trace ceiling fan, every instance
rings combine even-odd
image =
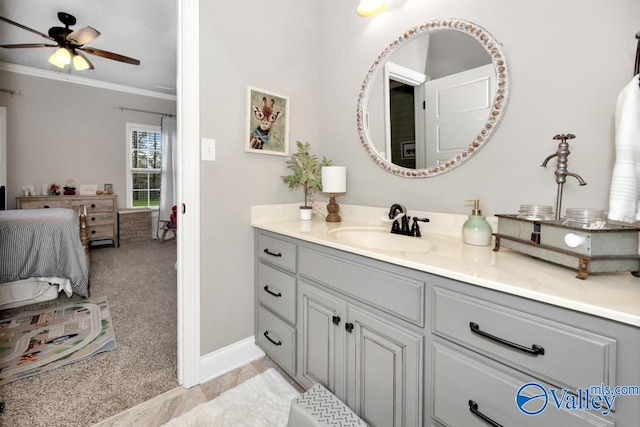
[[[50,28],[47,35],[45,34],[1,16],[0,20],[43,37],[56,43],[57,44],[45,43],[8,44],[0,45],[0,47],[11,49],[18,48],[31,48],[54,47],[59,48],[49,57],[49,62],[58,67],[63,68],[72,62],[74,67],[77,70],[95,69],[91,63],[83,53],[87,53],[101,57],[126,63],[136,65],[140,64],[139,60],[103,50],[84,46],[102,34],[99,31],[89,26],[74,30],[68,27],[76,25],[76,18],[65,12],[58,12],[58,18],[64,27],[55,26]]]

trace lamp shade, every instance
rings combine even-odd
[[[322,177],[322,191],[326,193],[341,193],[346,192],[346,167],[342,166],[324,166],[321,171]]]
[[[73,64],[75,69],[79,71],[90,69],[94,69],[93,68],[92,64],[88,61],[86,57],[78,52],[75,52],[73,58]]]

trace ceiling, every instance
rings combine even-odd
[[[47,61],[56,48],[0,49],[0,62],[15,64],[62,73],[169,94],[176,94],[177,34],[177,0],[0,0],[0,16],[46,34],[51,26],[65,27],[57,18],[57,12],[66,12],[76,17],[77,23],[70,29],[79,29],[88,25],[101,32],[100,36],[85,45],[137,59],[142,62],[137,66],[92,55],[86,55],[96,69],[77,71],[68,66],[61,70]],[[40,36],[10,24],[0,21],[0,44],[35,43],[51,43]]]

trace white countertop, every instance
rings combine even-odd
[[[612,273],[591,275],[585,280],[575,279],[576,271],[539,260],[502,247],[498,252],[493,252],[493,245],[482,247],[463,244],[460,233],[467,216],[427,212],[413,212],[409,209],[410,216],[430,217],[430,222],[420,225],[423,237],[435,245],[435,250],[429,253],[383,251],[341,243],[329,231],[338,227],[371,226],[389,226],[379,219],[387,208],[374,208],[345,205],[340,205],[341,223],[326,223],[323,217],[316,214],[311,222],[298,220],[298,204],[252,206],[251,225],[256,228],[319,244],[421,271],[427,272],[475,285],[582,312],[640,327],[640,278],[627,273]],[[496,218],[487,218],[495,232]]]

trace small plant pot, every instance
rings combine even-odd
[[[312,207],[306,206],[300,206],[300,220],[311,220],[312,218]]]

